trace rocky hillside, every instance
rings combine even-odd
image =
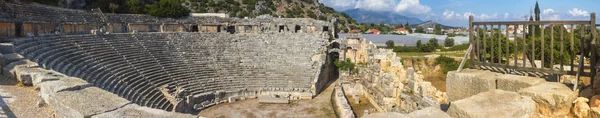
[[[337,12],[333,9],[324,5],[316,0],[182,0],[182,5],[190,10],[195,13],[226,13],[230,15],[230,17],[250,17],[250,18],[266,14],[288,18],[310,18],[322,20],[329,20],[334,17],[338,17],[338,19],[342,24],[349,23],[355,23],[356,21],[352,20],[348,15],[341,13]]]
[[[414,28],[420,27],[427,28],[434,28],[436,24],[437,25],[440,25],[442,29],[456,29],[461,27],[458,27],[448,26],[441,24],[439,24],[433,21],[425,21],[425,22],[418,24],[414,24],[410,26]]]

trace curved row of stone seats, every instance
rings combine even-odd
[[[35,3],[24,5],[20,4],[8,3],[6,4],[14,9],[13,13],[17,15],[16,19],[12,20],[25,21],[33,21],[40,22],[38,21],[52,22],[50,21],[59,22],[64,22],[87,23],[93,23],[98,22],[98,16],[86,11],[80,10],[76,10],[61,8],[53,7],[45,5]]]
[[[39,94],[43,101],[50,107],[56,111],[55,115],[58,117],[71,117],[102,118],[125,117],[163,118],[169,117],[182,118],[192,118],[199,117],[189,114],[185,114],[165,111],[136,105],[125,99],[121,98],[114,94],[93,86],[82,79],[64,75],[55,71],[42,69],[35,67],[22,67],[18,68],[15,68],[17,77],[27,78],[30,84],[39,89]],[[19,79],[19,81],[23,81],[25,79]],[[12,63],[8,65],[16,65]]]
[[[82,78],[94,85],[118,95],[140,105],[155,108],[170,110],[173,106],[157,88],[164,85],[180,87],[189,91],[192,95],[215,94],[222,93],[216,98],[221,100],[208,100],[213,102],[217,102],[228,97],[242,95],[238,91],[293,91],[310,92],[312,82],[320,67],[313,67],[311,57],[319,52],[319,47],[324,45],[323,40],[317,36],[302,34],[238,34],[234,35],[219,33],[138,33],[134,34],[83,35],[38,37],[14,39],[13,43],[17,52],[38,63],[44,68],[51,69],[72,76]]]
[[[116,78],[111,81],[95,81],[98,80],[108,80],[103,78],[94,78],[97,77],[109,77],[101,75],[112,75],[118,72],[136,72],[135,70],[118,70],[96,69],[90,69],[95,71],[91,73],[87,73],[87,77],[85,71],[71,71],[75,69],[65,67],[82,67],[81,63],[74,63],[77,62],[84,62],[75,59],[85,59],[83,58],[72,58],[75,57],[86,56],[82,53],[86,51],[92,51],[86,54],[95,54],[104,51],[112,51],[112,48],[105,48],[110,45],[103,45],[106,46],[103,50],[97,50],[104,46],[100,44],[105,42],[103,40],[94,39],[92,36],[83,36],[81,37],[65,38],[56,40],[50,39],[38,40],[41,42],[35,43],[53,50],[48,51],[43,48],[35,51],[42,52],[44,53],[41,53],[34,52],[29,54],[40,54],[35,57],[41,65],[47,65],[46,68],[53,69],[66,74],[81,77],[106,90],[113,92],[131,100],[141,105],[157,108],[167,109],[172,106],[166,105],[167,101],[160,94],[157,90],[149,89],[155,87],[144,83],[134,82],[134,80],[144,80],[140,78],[131,79],[127,78],[118,79],[118,76],[129,75],[136,74],[134,73],[121,73],[124,75],[110,76]],[[110,57],[121,57],[112,53],[102,53],[108,56],[100,55],[90,55],[91,58],[84,58],[93,60],[98,58],[107,57],[106,60],[97,60],[91,62],[101,62],[99,63],[88,63],[87,67],[104,67],[102,66],[91,66],[94,64],[101,65],[103,61],[119,64],[110,67],[125,67],[130,64],[119,61],[112,61],[112,59],[120,59]],[[119,91],[123,89],[114,89],[118,86],[115,84],[122,84],[129,81],[129,86],[138,85],[146,85],[139,88],[129,89],[127,90],[154,90],[152,91],[147,91],[149,95],[142,97],[145,93],[139,94],[132,94],[131,91]],[[73,43],[76,39],[82,40],[83,43]],[[14,41],[17,45],[21,44],[25,44],[18,41]],[[75,50],[83,50],[76,54]],[[85,43],[95,42],[95,44],[85,44]],[[22,49],[19,45],[16,50]],[[40,55],[50,55],[48,56],[38,56]],[[150,96],[154,96],[156,98],[150,98]],[[156,104],[154,103],[162,103],[162,105]],[[117,82],[113,81],[115,80],[120,80]],[[81,69],[87,69],[86,67]],[[75,72],[79,72],[76,75]],[[122,85],[117,87],[123,87]],[[153,99],[156,101],[151,101]],[[60,61],[60,63],[56,62]],[[124,69],[128,68],[120,68]],[[90,47],[92,48],[85,48]]]

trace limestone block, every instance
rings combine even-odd
[[[590,108],[588,104],[587,103],[589,100],[586,98],[582,97],[578,97],[573,103],[573,109],[571,111],[573,114],[579,118],[585,118],[585,117],[589,116]]]
[[[0,53],[5,54],[15,53],[14,46],[12,43],[0,43]]]
[[[389,112],[379,113],[369,114],[362,117],[363,118],[451,118],[451,117],[440,109],[439,108],[431,107],[427,107],[429,108],[424,108],[420,110],[415,111],[408,114],[404,114],[393,112]]]
[[[455,118],[529,118],[534,117],[535,113],[535,102],[531,98],[526,96],[522,96],[515,92],[506,91],[494,89],[487,92],[480,93],[476,95],[463,99],[455,101],[451,103],[450,107],[446,113]]]
[[[522,95],[531,97],[536,103],[536,114],[546,117],[560,117],[564,116],[568,114],[572,106],[572,102],[577,98],[577,94],[571,90],[563,84],[554,82],[547,82],[541,84],[523,89],[518,92]]]
[[[111,111],[115,109],[119,108],[131,103],[127,100],[119,96],[96,87],[84,87],[86,88],[72,89],[63,89],[63,91],[54,92],[46,93],[49,95],[43,95],[42,97],[47,104],[54,109],[59,117],[70,117],[77,118],[86,117],[90,117],[93,115]]]
[[[16,53],[11,53],[9,54],[3,54],[2,59],[1,59],[3,63],[0,66],[4,67],[4,66],[16,61],[18,61],[24,59],[24,57]]]
[[[454,71],[448,72],[446,81],[447,93],[449,101],[455,101],[469,97],[475,95],[479,93],[484,92],[491,90],[496,89],[496,77],[497,73],[481,70],[465,69],[460,72]]]
[[[186,114],[174,112],[170,112],[158,109],[148,108],[149,107],[144,107],[134,104],[129,104],[121,108],[115,109],[117,110],[107,112],[92,116],[91,118],[196,118],[199,116],[195,116],[190,114]]]
[[[589,103],[590,107],[600,107],[600,95],[595,95],[591,97]]]
[[[7,65],[2,69],[3,71],[4,76],[8,79],[17,79],[16,76],[16,71],[22,69],[29,67],[37,66],[37,63],[29,61],[30,60],[21,60],[19,61],[13,62]]]
[[[600,118],[600,107],[591,107],[590,113],[589,114],[589,118]]]
[[[497,81],[497,89],[499,89],[509,91],[517,92],[522,89],[525,88],[536,85],[546,82],[543,78],[539,78],[533,77],[524,76],[505,74],[503,74],[496,77]]]

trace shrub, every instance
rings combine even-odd
[[[149,15],[160,17],[166,17],[177,18],[189,15],[189,10],[181,5],[181,3],[177,0],[161,0],[151,5],[147,5],[146,8],[148,12],[146,13]]]
[[[442,56],[437,57],[435,60],[435,64],[440,65],[443,69],[444,74],[447,74],[448,71],[452,71],[457,70],[460,65],[460,61],[456,61],[455,59],[445,56],[442,55]],[[464,68],[468,68],[470,64],[468,59],[464,66]]]
[[[388,49],[389,48],[393,48],[395,46],[394,41],[390,40],[386,41],[385,43]]]
[[[338,67],[339,70],[352,70],[355,66],[355,64],[353,63],[348,59],[344,61],[335,61],[334,63],[336,67]]]
[[[444,44],[445,47],[451,47],[455,45],[454,43],[454,39],[452,38],[446,38]]]

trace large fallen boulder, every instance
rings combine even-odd
[[[545,83],[523,89],[518,92],[522,95],[531,97],[535,101],[536,105],[536,114],[543,117],[562,117],[567,116],[572,106],[572,102],[577,98],[577,93],[573,91],[562,83],[550,82]]]
[[[499,89],[509,91],[517,92],[522,89],[525,88],[547,82],[544,80],[546,79],[541,78],[525,76],[513,75],[507,74],[504,74],[497,76],[497,89]]]
[[[465,69],[460,72],[454,71],[448,72],[446,81],[447,93],[449,101],[455,101],[475,95],[479,93],[484,92],[491,90],[496,89],[496,77],[498,73],[491,72],[489,71],[469,69]]]
[[[452,102],[447,112],[451,116],[455,118],[530,118],[535,116],[535,102],[531,98],[526,96],[522,96],[515,92],[505,91],[496,89],[485,92],[463,99]]]

